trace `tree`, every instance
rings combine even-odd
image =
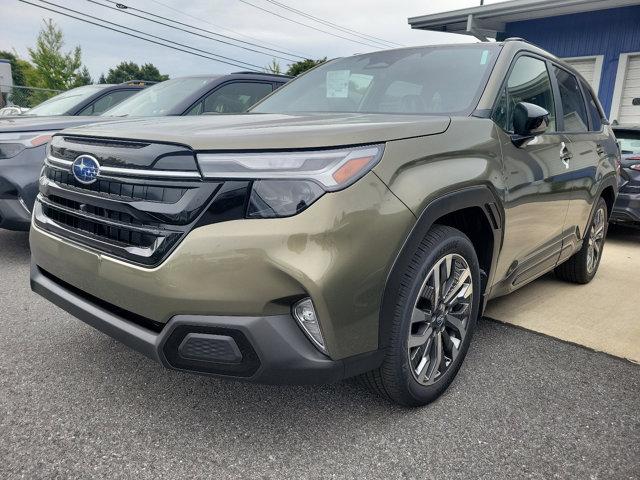
[[[24,87],[33,86],[37,80],[37,72],[33,65],[27,61],[22,59],[14,52],[0,51],[0,58],[9,59],[12,73],[12,81],[14,86]],[[25,107],[34,105],[30,98],[31,90],[22,88],[14,88],[0,103],[4,104],[7,100],[14,104]]]
[[[315,60],[307,59],[290,64],[286,73],[288,75],[292,76],[296,76],[310,69],[327,61],[326,56],[322,59]]]
[[[282,72],[280,64],[276,61],[275,57],[270,64],[265,67],[266,72],[274,74],[281,74]]]
[[[113,68],[110,68],[106,76],[102,74],[99,79],[99,83],[121,83],[132,80],[161,81],[167,80],[170,76],[161,74],[157,68],[153,64],[147,63],[140,66],[133,62],[122,62]]]
[[[87,69],[82,67],[80,46],[76,46],[73,50],[65,53],[62,51],[64,44],[64,38],[62,30],[50,19],[44,21],[44,26],[40,31],[37,39],[35,48],[28,50],[37,74],[36,87],[60,90],[67,90],[91,80]]]
[[[15,53],[10,52],[6,51],[0,51],[0,58],[9,60],[10,62],[12,74],[12,80],[14,85],[25,86],[26,84],[26,75],[23,66],[24,66],[22,62]]]
[[[84,65],[78,74],[74,83],[74,87],[93,84],[93,81],[87,67],[85,66]]]

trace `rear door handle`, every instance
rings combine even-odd
[[[570,168],[569,167],[569,161],[572,157],[572,155],[565,142],[563,141],[561,144],[560,154],[560,158],[566,169]]]

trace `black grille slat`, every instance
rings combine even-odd
[[[57,168],[45,166],[45,176],[59,185],[77,191],[87,191],[122,198],[144,201],[149,201],[163,203],[176,203],[185,195],[188,189],[184,188],[152,185],[152,186],[130,183],[126,183],[122,181],[106,180],[100,180],[92,184],[86,185],[81,184],[75,180],[71,174]],[[152,191],[151,195],[147,192]]]

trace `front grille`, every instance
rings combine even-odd
[[[40,228],[109,255],[145,266],[154,266],[162,262],[183,237],[197,224],[202,215],[212,203],[216,203],[218,192],[225,192],[224,182],[203,182],[199,176],[189,174],[192,178],[184,179],[174,172],[149,168],[141,170],[138,166],[144,159],[136,157],[135,169],[119,168],[111,169],[108,174],[100,174],[96,182],[88,185],[78,182],[71,172],[71,161],[48,156],[40,181],[40,193],[34,209],[35,222]],[[131,150],[131,145],[121,146],[113,140],[110,148],[115,149],[120,162],[126,164],[126,152]],[[89,138],[84,146],[90,155],[93,145],[100,142]],[[59,149],[63,149],[65,143],[60,139],[55,143]],[[73,147],[77,148],[81,141],[74,136]],[[149,166],[159,163],[150,159]],[[225,202],[227,197],[223,194],[219,197]]]
[[[127,183],[102,179],[88,185],[78,183],[70,172],[46,166],[45,171],[45,176],[56,183],[72,190],[89,192],[94,194],[120,198],[126,200],[133,200],[154,201],[166,203],[174,203],[184,196],[188,189],[179,187],[159,186],[137,183]]]

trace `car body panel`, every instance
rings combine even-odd
[[[411,115],[351,114],[308,114],[302,115],[256,114],[249,113],[237,115],[208,115],[185,117],[178,122],[171,118],[132,119],[114,123],[86,126],[76,132],[83,135],[110,138],[119,138],[126,132],[127,137],[149,141],[183,143],[187,139],[190,147],[197,151],[254,150],[309,148],[364,144],[440,133],[446,130],[450,121],[449,117],[435,117]],[[69,129],[68,134],[74,134],[77,130]]]
[[[339,192],[326,194],[301,214],[290,218],[245,220],[222,222],[193,230],[161,266],[153,269],[138,267],[59,239],[34,226],[31,233],[32,255],[35,263],[59,279],[107,302],[163,324],[176,314],[241,315],[273,315],[290,313],[290,306],[283,299],[312,294],[319,317],[333,320],[322,325],[331,357],[337,359],[377,349],[378,340],[377,320],[384,283],[394,257],[415,220],[414,216],[388,189],[375,174],[370,173],[350,188]]]
[[[640,152],[636,152],[632,153],[622,152],[620,163],[620,173],[619,184],[620,192],[614,207],[612,221],[616,223],[631,225],[640,225],[640,169],[635,169],[630,167],[640,164]],[[613,129],[616,137],[637,139],[640,138],[640,126],[628,125],[614,126]]]
[[[23,116],[7,119],[0,119],[0,134],[8,133],[29,132],[37,132],[41,131],[45,132],[58,131],[70,127],[86,125],[94,122],[98,123],[103,122],[113,121],[113,119],[105,117],[63,116],[44,116],[32,117]]]

